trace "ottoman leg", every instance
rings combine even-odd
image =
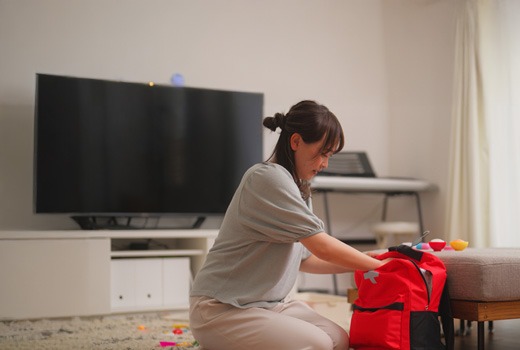
[[[481,321],[479,321],[478,324],[478,350],[484,350],[484,326],[485,322]]]

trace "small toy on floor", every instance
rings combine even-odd
[[[199,345],[197,341],[192,339],[190,335],[190,330],[188,324],[173,324],[171,332],[167,332],[163,333],[175,338],[173,340],[165,341],[160,341],[159,344],[162,347],[172,347],[182,349],[196,349]]]

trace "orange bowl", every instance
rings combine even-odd
[[[450,242],[450,246],[455,250],[457,251],[461,251],[465,249],[468,245],[469,242],[459,239],[458,239]]]
[[[435,251],[440,251],[446,246],[446,242],[444,241],[433,241],[433,240],[429,242],[429,246]]]

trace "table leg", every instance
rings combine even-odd
[[[325,221],[327,233],[332,236],[333,236],[332,232],[330,215],[328,201],[328,192],[324,190],[323,195],[324,203]],[[338,275],[334,274],[332,275],[333,281],[333,285],[334,295],[338,295],[339,292],[338,287],[337,276]]]
[[[419,193],[417,192],[415,192],[413,193],[416,199],[416,203],[418,215],[418,217],[420,232],[419,234],[422,235],[425,231],[422,214],[420,199]]]
[[[383,202],[382,217],[382,221],[386,221],[387,213],[388,198],[388,194],[385,194],[384,197]]]

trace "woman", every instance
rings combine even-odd
[[[195,277],[190,300],[190,325],[194,336],[204,349],[215,350],[245,349],[250,350],[348,349],[348,334],[340,326],[320,315],[302,302],[289,300],[288,296],[294,285],[299,271],[330,274],[348,272],[357,269],[370,270],[382,266],[382,262],[358,251],[325,233],[323,222],[314,215],[310,207],[310,180],[328,165],[329,158],[343,148],[344,138],[341,126],[335,115],[324,106],[312,101],[302,101],[292,107],[286,115],[279,113],[264,119],[263,125],[273,131],[280,127],[281,132],[273,153],[267,162],[254,165],[245,174],[229,206],[214,245],[208,254],[205,264]]]

